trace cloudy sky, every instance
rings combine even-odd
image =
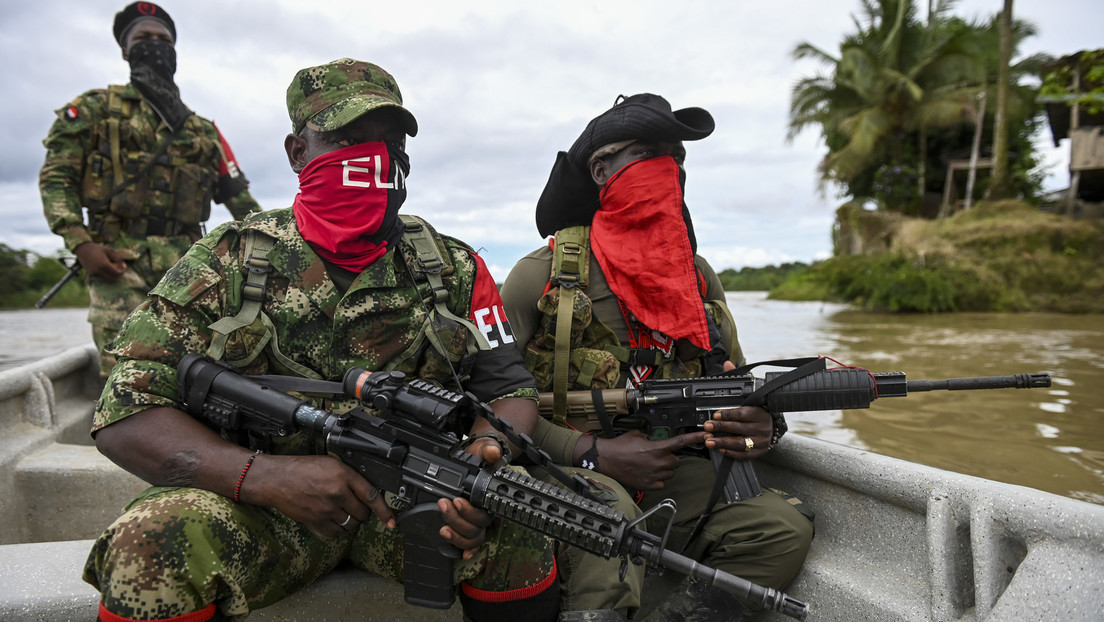
[[[298,187],[281,145],[290,127],[284,102],[286,86],[297,69],[348,56],[377,63],[394,74],[421,130],[408,144],[412,166],[405,212],[424,215],[439,229],[478,247],[500,281],[519,257],[541,244],[532,212],[557,151],[567,148],[589,120],[610,106],[617,95],[650,92],[666,96],[676,108],[699,105],[713,113],[718,128],[708,140],[688,144],[687,201],[695,221],[701,252],[718,269],[818,260],[831,253],[830,229],[838,199],[818,193],[814,167],[825,151],[813,129],[786,143],[790,87],[819,67],[791,60],[791,50],[803,40],[835,52],[860,5],[857,0],[710,1],[594,0],[448,2],[427,0],[386,3],[280,0],[176,0],[162,3],[178,25],[178,81],[185,104],[219,124],[251,182],[251,191],[265,209],[288,207]],[[41,143],[58,109],[84,90],[127,81],[129,71],[111,35],[111,22],[122,1],[92,0],[33,3],[0,0],[0,74],[5,91],[0,100],[0,220],[0,243],[49,255],[62,246],[43,221],[36,177],[45,153]],[[1103,45],[1099,26],[1104,20],[1104,3],[1081,0],[1015,0],[1016,17],[1035,23],[1040,33],[1021,46],[1021,54],[1045,52],[1058,56]],[[972,20],[990,16],[1002,7],[1002,0],[966,0],[955,4],[955,13]],[[1049,188],[1065,187],[1068,179],[1061,150],[1048,151]],[[230,219],[224,207],[215,205],[212,223]]]

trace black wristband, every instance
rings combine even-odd
[[[598,462],[597,439],[597,435],[590,435],[592,439],[592,447],[580,456],[580,467],[594,471],[598,471]]]

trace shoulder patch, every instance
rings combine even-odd
[[[65,108],[64,114],[65,118],[71,121],[76,120],[79,116],[79,110],[74,106],[69,106]]]

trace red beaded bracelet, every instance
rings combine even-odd
[[[246,475],[255,459],[258,454],[263,452],[260,450],[256,450],[256,452],[248,458],[244,467],[239,476],[234,490],[233,499],[236,502],[240,502],[240,493],[241,487]]]

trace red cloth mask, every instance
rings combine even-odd
[[[709,351],[710,340],[694,262],[694,255],[683,213],[683,195],[678,166],[673,157],[664,156],[631,162],[616,173],[601,190],[601,206],[593,218],[591,236],[593,250],[613,293],[636,319],[647,327],[675,339],[685,338],[698,347]]]
[[[349,270],[360,272],[386,253],[401,237],[402,227],[397,213],[406,196],[406,176],[409,169],[402,149],[379,142],[367,142],[334,151],[314,158],[299,174],[300,191],[293,204],[293,211],[301,235],[321,258]]]

